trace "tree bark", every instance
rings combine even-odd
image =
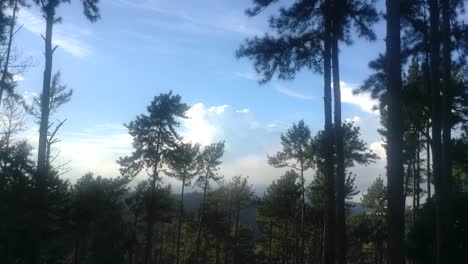
[[[301,230],[301,246],[299,258],[299,263],[304,264],[304,259],[305,241],[304,243],[305,237],[305,189],[304,168],[303,159],[302,157],[300,162],[301,170],[301,201]]]
[[[336,264],[344,264],[346,255],[345,230],[345,178],[344,155],[342,130],[341,109],[341,93],[340,86],[339,63],[338,35],[338,26],[334,22],[334,33],[332,36],[332,65],[334,100],[334,137],[336,156],[336,178],[335,182],[336,194],[336,248]]]
[[[272,249],[273,233],[273,223],[271,219],[269,222],[269,254],[268,263],[271,264],[272,264]]]
[[[206,196],[208,185],[208,171],[207,173],[204,180],[203,196],[201,205],[200,210],[199,221],[197,233],[196,248],[196,258],[198,262],[201,240],[201,232],[204,214],[205,206]]]
[[[333,144],[332,126],[331,85],[331,35],[330,6],[329,0],[325,1],[325,20],[324,43],[324,103],[325,125],[324,129],[325,137],[325,188],[326,202],[324,220],[324,247],[323,264],[330,264],[334,263],[335,249],[334,236],[335,224],[335,213],[334,206],[335,202],[334,179]]]
[[[45,8],[46,32],[44,40],[45,40],[45,67],[43,77],[43,85],[41,103],[41,116],[39,134],[38,156],[36,178],[36,193],[37,197],[35,209],[35,214],[37,221],[34,238],[32,254],[32,263],[40,263],[41,246],[45,244],[45,229],[47,225],[47,216],[45,211],[47,203],[46,198],[46,185],[48,173],[46,169],[46,160],[47,138],[49,123],[49,117],[50,91],[52,70],[53,54],[52,43],[53,25],[55,21],[55,12],[54,7],[49,6]]]
[[[388,109],[387,168],[388,215],[389,238],[388,245],[389,249],[388,256],[388,264],[404,264],[404,254],[403,250],[404,240],[404,227],[405,229],[404,213],[405,203],[403,185],[404,178],[403,174],[402,153],[402,126],[401,122],[402,118],[401,107],[401,64],[400,13],[400,1],[386,0],[387,18],[387,36],[386,40],[387,50],[387,86],[389,98]]]
[[[151,180],[151,191],[149,204],[149,208],[147,208],[147,222],[145,252],[145,264],[150,264],[152,259],[152,253],[151,255],[153,245],[153,241],[154,219],[154,211],[153,213],[156,185],[157,180],[158,181],[159,177],[159,173],[158,169],[159,165],[159,159],[155,165],[153,174]],[[158,132],[156,147],[156,156],[158,157],[160,156],[161,140],[161,129],[159,129]]]
[[[185,180],[185,175],[182,181],[181,199],[179,209],[178,229],[177,236],[177,243],[176,260],[176,264],[179,264],[180,246],[181,228],[182,224],[183,210],[183,200],[184,196]]]
[[[427,196],[426,203],[431,197],[431,157],[431,150],[430,143],[429,139],[426,139],[426,153],[427,165],[426,169],[427,185]]]
[[[240,210],[241,210],[240,206],[240,202],[239,200],[236,212],[235,232],[234,235],[233,261],[232,262],[233,264],[237,264],[238,262],[238,247],[237,249],[238,239],[239,226]]]
[[[225,239],[225,246],[224,250],[225,258],[224,263],[227,264],[229,259],[229,240],[231,232],[231,228],[232,206],[232,190],[229,196],[228,214],[227,219],[227,229]]]
[[[451,41],[450,37],[451,33],[450,16],[450,0],[442,0],[442,48],[443,74],[443,88],[442,115],[443,113],[442,122],[443,135],[442,156],[442,175],[444,183],[448,192],[452,191],[452,165],[451,152],[452,144],[451,139],[452,117],[452,101],[453,101],[451,73]]]
[[[434,176],[435,190],[436,225],[435,230],[435,264],[444,263],[446,257],[444,253],[445,236],[444,231],[444,208],[445,203],[444,199],[446,195],[442,172],[442,150],[441,127],[441,114],[440,77],[440,50],[439,27],[439,4],[437,0],[432,0],[429,2],[430,12],[431,44],[431,71],[432,105],[432,138],[433,166],[432,172]]]

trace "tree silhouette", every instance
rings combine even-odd
[[[200,153],[200,144],[184,143],[180,143],[170,152],[169,152],[167,157],[168,161],[168,166],[171,171],[167,172],[168,176],[175,178],[181,181],[181,195],[179,208],[177,240],[176,259],[176,263],[178,264],[180,260],[180,247],[182,220],[184,213],[183,203],[184,201],[184,191],[186,186],[190,186],[191,180],[198,176],[202,168],[203,158]]]
[[[271,166],[279,168],[287,167],[299,171],[300,175],[301,194],[302,198],[301,213],[301,249],[300,256],[301,260],[304,251],[305,219],[305,185],[304,172],[313,167],[313,158],[309,149],[310,148],[311,134],[309,127],[302,120],[295,124],[285,133],[281,135],[281,142],[283,149],[274,156],[268,156],[268,161]]]
[[[39,140],[37,164],[37,178],[36,176],[38,197],[37,215],[38,223],[37,232],[35,240],[35,247],[32,253],[32,263],[39,263],[40,256],[40,249],[41,241],[45,239],[45,235],[42,230],[47,223],[43,223],[45,217],[41,215],[41,210],[46,204],[45,198],[47,171],[47,139],[49,126],[50,98],[50,94],[52,74],[52,66],[53,54],[57,47],[52,48],[53,30],[53,25],[60,22],[63,19],[56,14],[57,9],[60,5],[70,0],[33,0],[34,3],[39,6],[44,16],[46,23],[46,27],[44,39],[45,43],[45,65],[42,92],[41,109],[41,119],[39,131]],[[81,0],[83,7],[84,14],[89,21],[94,22],[100,18],[99,10],[97,5],[99,0]]]
[[[210,187],[210,180],[219,181],[223,178],[219,176],[217,172],[221,163],[220,159],[221,159],[224,153],[224,142],[218,142],[205,147],[201,153],[201,157],[203,164],[203,171],[197,180],[197,185],[201,187],[203,191],[203,196],[199,212],[199,220],[197,233],[196,250],[196,258],[198,259],[200,251],[201,241],[201,232],[204,219],[206,198],[207,192]]]
[[[151,103],[147,108],[148,114],[144,114],[137,116],[136,120],[131,122],[127,126],[129,133],[133,138],[133,142],[134,152],[129,156],[120,158],[118,162],[121,167],[121,174],[128,177],[133,177],[144,170],[150,176],[151,182],[151,196],[150,201],[154,201],[154,194],[157,182],[160,180],[159,171],[161,166],[167,163],[166,156],[175,146],[180,139],[180,137],[175,129],[180,125],[178,118],[185,118],[185,112],[190,108],[186,104],[181,102],[181,97],[170,92],[155,97]],[[152,243],[153,237],[154,216],[152,211],[147,211],[147,222],[146,240],[145,255],[145,263],[148,264],[151,260]],[[153,208],[152,205],[147,208]]]
[[[388,96],[388,124],[387,151],[388,215],[389,237],[389,244],[388,261],[393,264],[400,263],[404,263],[403,243],[404,237],[404,209],[405,207],[403,193],[403,172],[401,155],[402,153],[402,135],[401,112],[401,69],[400,26],[400,2],[392,1],[386,1],[387,17],[387,31],[386,48],[387,60],[386,77]]]
[[[331,61],[332,21],[332,8],[330,0],[322,1],[313,1],[297,0],[289,8],[280,8],[279,15],[270,19],[269,27],[274,31],[275,37],[267,34],[260,38],[247,39],[236,53],[238,57],[246,57],[254,61],[255,70],[262,75],[261,84],[269,81],[276,73],[280,79],[293,79],[296,73],[304,68],[311,69],[317,72],[324,72],[324,106],[326,142],[328,146],[326,158],[327,206],[325,217],[325,244],[324,263],[333,261],[335,242],[334,244],[335,210],[335,192],[333,166],[332,112],[331,85]],[[273,0],[254,0],[254,7],[246,11],[248,15],[255,16],[277,1]]]

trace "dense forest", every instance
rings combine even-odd
[[[54,26],[63,20],[58,8],[71,0],[0,0],[0,87],[1,129],[0,152],[0,263],[11,264],[69,263],[73,264],[102,263],[126,264],[173,263],[178,264],[195,263],[238,264],[243,263],[288,264],[321,263],[325,264],[360,263],[396,264],[409,263],[468,263],[468,64],[468,26],[464,24],[465,0],[387,0],[384,10],[378,10],[375,0],[252,0],[245,16],[255,17],[267,10],[272,14],[268,22],[269,32],[245,39],[235,52],[236,58],[252,63],[263,85],[274,79],[293,80],[300,71],[308,71],[323,77],[323,129],[314,133],[300,116],[277,140],[282,149],[265,157],[269,165],[278,169],[278,179],[272,181],[263,194],[256,193],[248,176],[224,175],[220,172],[227,141],[203,145],[185,140],[179,128],[190,107],[180,95],[169,91],[158,94],[146,102],[147,110],[125,124],[132,141],[133,152],[118,159],[120,175],[110,179],[89,173],[71,182],[63,174],[69,173],[68,163],[60,163],[53,146],[61,141],[59,132],[66,121],[54,117],[73,96],[73,91],[62,83],[60,71],[54,72]],[[375,42],[374,26],[381,20],[386,24],[386,51],[368,63],[373,73],[354,93],[367,94],[378,102],[374,109],[380,113],[380,132],[386,152],[386,175],[377,178],[357,202],[350,201],[359,193],[352,167],[375,163],[380,158],[367,145],[358,124],[342,119],[340,79],[340,47],[352,45],[355,37]],[[45,61],[41,94],[28,103],[18,92],[16,75],[32,67],[28,60],[15,53],[16,33],[22,28],[17,22],[17,13],[23,9],[39,9],[44,18],[43,53]],[[101,17],[100,0],[80,0],[80,11],[91,23],[99,23]],[[19,135],[27,127],[26,116],[38,126],[38,145],[34,146]],[[182,189],[174,191],[170,184],[163,184],[163,177],[179,181]],[[304,178],[306,172],[313,172],[313,180],[307,184]]]

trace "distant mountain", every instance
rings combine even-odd
[[[255,239],[260,237],[260,231],[256,221],[256,209],[252,207],[253,208],[247,208],[241,211],[239,220],[242,225],[249,227],[253,231]],[[201,204],[202,198],[202,193],[197,192],[193,192],[184,194],[184,211],[191,213],[196,217],[199,208]],[[363,214],[361,213],[369,214],[374,212],[376,210],[364,207],[363,207],[361,203],[350,201],[345,202],[350,208],[352,215]],[[174,195],[179,199],[180,195]]]

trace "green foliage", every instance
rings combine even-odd
[[[125,125],[128,129],[130,134],[133,138],[133,146],[135,150],[130,156],[119,159],[118,163],[121,165],[121,174],[133,177],[143,170],[145,170],[152,176],[157,169],[161,162],[163,163],[167,160],[163,159],[180,139],[180,135],[176,132],[176,128],[180,126],[179,118],[185,118],[185,113],[189,108],[189,106],[181,102],[181,97],[177,95],[172,95],[172,91],[168,93],[156,96],[147,108],[148,114],[144,114],[137,116],[136,120]]]
[[[311,137],[311,133],[309,128],[302,120],[295,124],[284,134],[281,134],[281,140],[282,150],[278,152],[273,156],[268,156],[268,161],[270,165],[277,168],[281,168],[285,167],[292,168],[297,170],[304,171],[312,167],[313,165],[312,160],[312,156],[308,152],[310,147]]]
[[[387,202],[386,195],[386,189],[382,178],[378,177],[372,184],[368,189],[366,193],[363,196],[361,200],[362,205],[365,207],[374,209],[378,212],[382,214],[385,212]]]

